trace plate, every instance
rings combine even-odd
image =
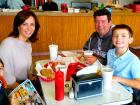
[[[72,57],[78,55],[76,53],[68,51],[63,51],[61,52],[64,56],[68,57]]]

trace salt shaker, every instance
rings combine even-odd
[[[74,92],[72,87],[69,92],[69,98],[73,99],[74,97]]]

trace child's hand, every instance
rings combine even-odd
[[[18,100],[15,95],[14,92],[10,98],[10,101],[11,105],[18,105]]]

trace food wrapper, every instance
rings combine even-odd
[[[48,63],[47,67],[42,67],[41,64],[37,63],[35,68],[37,72],[37,74],[42,80],[46,81],[50,81],[54,80],[55,76],[54,77],[54,72],[49,63]]]

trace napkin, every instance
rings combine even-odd
[[[40,72],[40,71],[42,68],[41,64],[40,63],[36,63],[35,69]]]
[[[76,73],[77,76],[85,74],[96,73],[98,71],[96,70],[101,70],[102,66],[102,65],[97,59],[95,63],[84,68],[80,70]]]

